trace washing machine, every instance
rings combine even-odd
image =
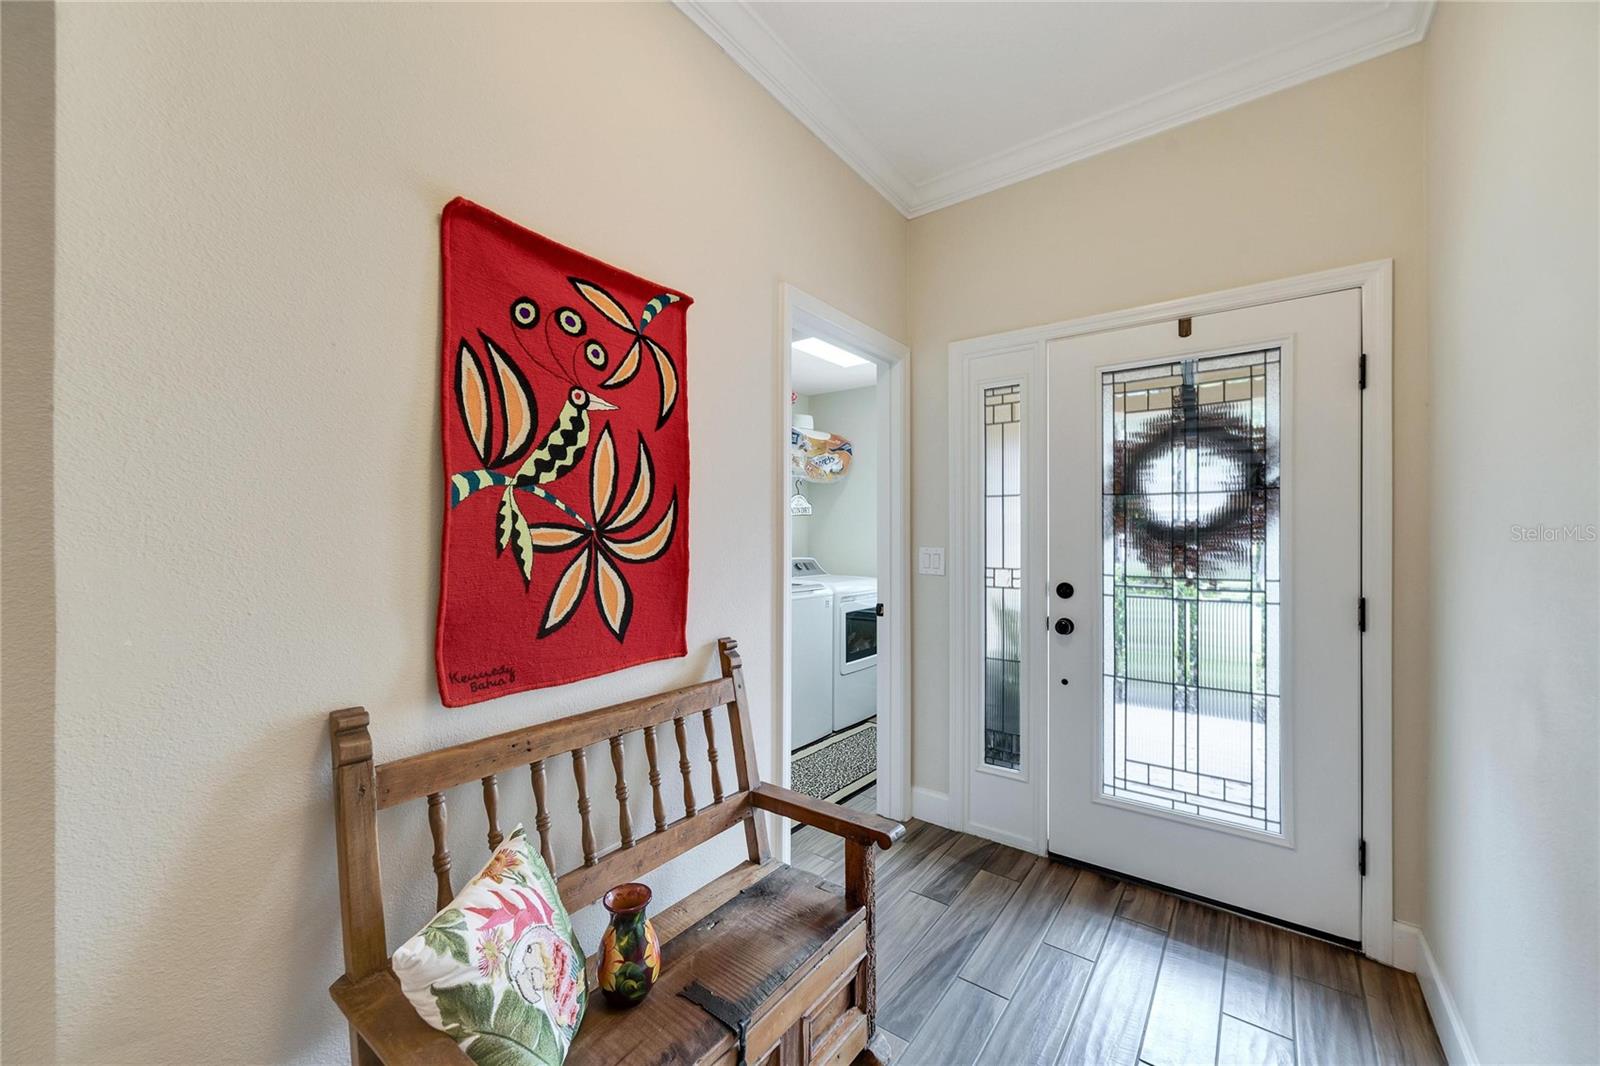
[[[827,585],[815,580],[792,580],[790,588],[791,610],[791,734],[791,749],[797,750],[828,735],[834,728],[832,669],[834,650],[835,594]]]
[[[828,574],[814,557],[796,557],[792,562],[792,580],[821,584],[832,592],[834,598],[830,671],[832,687],[832,729],[836,731],[850,727],[873,717],[877,711],[877,581],[872,576]]]

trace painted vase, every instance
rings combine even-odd
[[[659,977],[661,966],[660,944],[653,926],[644,913],[652,897],[649,887],[641,883],[626,883],[610,889],[601,900],[611,916],[611,922],[601,938],[598,984],[608,1003],[620,1007],[631,1006],[643,1000]]]

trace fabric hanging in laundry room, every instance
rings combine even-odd
[[[793,477],[810,483],[828,483],[841,480],[848,475],[853,458],[853,447],[850,441],[840,436],[796,424],[790,431],[790,469]],[[797,416],[797,420],[808,416]]]

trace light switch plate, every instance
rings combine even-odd
[[[940,547],[920,547],[918,557],[918,573],[924,575],[943,576],[945,572],[944,563],[944,549]]]

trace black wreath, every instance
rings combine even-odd
[[[1133,548],[1151,568],[1159,570],[1170,564],[1183,569],[1181,557],[1191,542],[1201,556],[1233,556],[1248,549],[1250,535],[1258,520],[1265,519],[1266,491],[1270,489],[1268,463],[1258,447],[1250,424],[1236,417],[1215,413],[1201,421],[1191,414],[1181,431],[1172,426],[1152,428],[1126,447],[1121,468],[1123,515]],[[1173,445],[1179,436],[1187,446],[1207,452],[1245,472],[1243,482],[1227,494],[1226,503],[1205,521],[1196,523],[1171,521],[1156,514],[1150,505],[1151,495],[1137,491],[1147,467],[1153,466],[1158,456]]]

